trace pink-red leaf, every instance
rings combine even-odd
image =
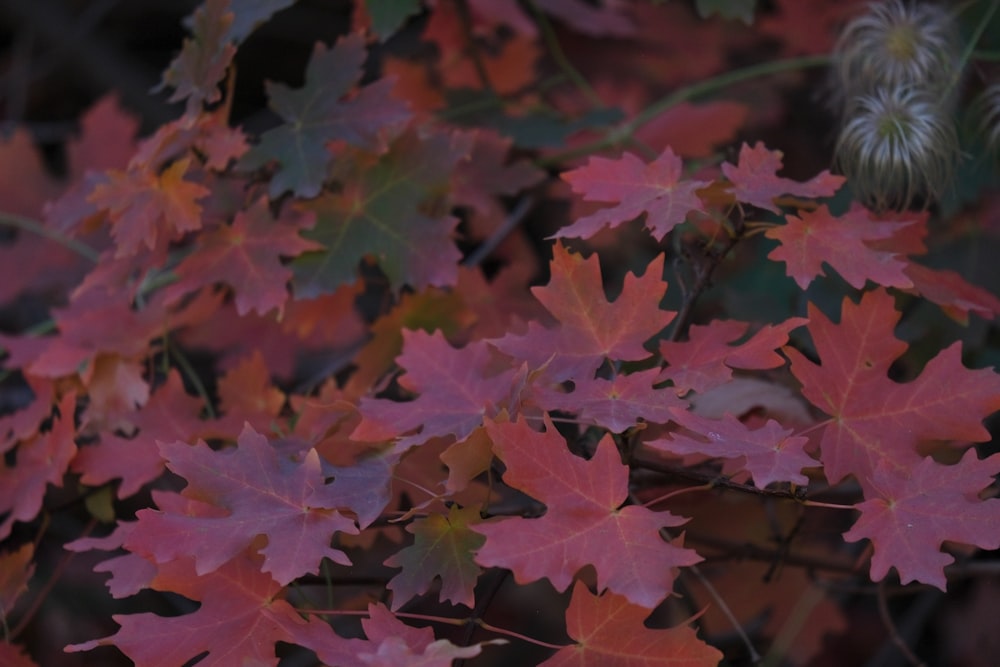
[[[625,596],[607,592],[599,596],[592,595],[584,583],[576,581],[566,615],[567,634],[577,643],[563,648],[543,663],[542,667],[714,667],[724,658],[721,653],[699,639],[690,627],[679,627],[664,629],[650,629],[645,624],[649,609],[631,603]]]
[[[691,327],[687,341],[660,341],[660,354],[668,364],[657,381],[671,380],[680,395],[689,391],[702,393],[728,382],[732,377],[732,369],[759,370],[775,368],[784,365],[785,360],[775,351],[788,342],[788,331],[808,322],[803,318],[791,318],[777,325],[767,325],[756,332],[746,341],[737,345],[731,344],[746,335],[751,324],[736,321],[716,320],[707,325],[695,325]]]
[[[864,486],[880,464],[903,474],[922,460],[917,445],[932,440],[986,441],[990,436],[981,421],[1000,408],[1000,376],[991,369],[969,370],[961,364],[959,344],[954,344],[929,361],[919,378],[904,384],[895,383],[886,376],[891,364],[907,347],[892,335],[900,315],[894,308],[893,298],[883,290],[866,293],[857,306],[845,298],[840,323],[834,324],[810,303],[808,327],[822,365],[816,365],[795,349],[784,350],[791,360],[791,370],[803,385],[802,394],[832,419],[822,427],[821,455],[829,481],[836,483],[849,474],[855,474]]]
[[[681,180],[682,160],[669,147],[655,160],[648,164],[627,151],[620,159],[614,160],[593,156],[585,166],[564,173],[561,177],[588,201],[617,202],[616,206],[606,208],[584,217],[557,232],[554,237],[572,237],[589,238],[606,226],[613,228],[646,212],[645,225],[657,240],[661,240],[677,225],[684,222],[688,212],[703,210],[703,204],[694,191],[709,185],[704,181]]]
[[[851,543],[868,537],[875,547],[871,563],[871,578],[877,581],[885,577],[890,567],[896,567],[902,584],[916,580],[945,590],[946,584],[943,568],[955,559],[940,551],[943,541],[948,540],[990,549],[1000,548],[1000,499],[979,500],[979,493],[994,482],[994,477],[1000,470],[1000,454],[980,461],[974,449],[969,449],[959,463],[944,466],[927,457],[903,473],[887,465],[879,465],[872,475],[865,501],[856,506],[862,515],[843,537]]]
[[[595,424],[616,433],[620,433],[636,425],[641,418],[651,422],[664,423],[672,419],[672,409],[684,409],[687,405],[677,397],[671,389],[653,389],[660,371],[655,368],[630,374],[620,374],[611,380],[596,378],[576,381],[574,390],[568,393],[539,389],[534,390],[535,401],[546,410],[559,410],[576,414],[579,420]]]
[[[520,584],[547,577],[557,590],[566,590],[577,571],[588,565],[595,566],[598,587],[624,595],[631,603],[652,609],[670,593],[677,568],[702,560],[694,551],[670,543],[660,534],[661,528],[681,525],[685,520],[665,512],[655,512],[636,505],[622,506],[628,495],[628,466],[623,464],[609,435],[600,442],[592,459],[588,461],[570,454],[565,441],[546,416],[546,432],[533,431],[525,421],[497,423],[489,422],[485,425],[494,443],[494,449],[506,465],[503,482],[546,504],[546,514],[540,518],[515,517],[477,524],[473,529],[487,537],[475,560],[484,566],[509,568]]]
[[[596,255],[586,259],[567,250],[560,242],[553,247],[550,282],[545,286],[532,288],[532,293],[560,323],[554,328],[544,328],[536,322],[530,322],[526,335],[511,334],[491,342],[504,353],[526,362],[533,368],[545,368],[548,376],[557,381],[573,378],[589,379],[605,358],[627,361],[639,360],[650,356],[642,344],[658,333],[672,320],[675,313],[659,309],[668,284],[661,279],[664,259],[662,254],[648,265],[642,277],[627,274],[621,293],[614,302],[608,302],[604,290],[599,262]]]
[[[356,440],[377,441],[403,436],[397,443],[397,449],[403,449],[424,442],[432,437],[448,435],[463,439],[482,423],[484,416],[492,416],[503,406],[511,390],[514,370],[509,368],[494,374],[490,374],[491,349],[485,342],[476,341],[460,349],[453,348],[440,332],[429,334],[423,331],[403,330],[404,348],[396,362],[407,372],[399,379],[401,387],[420,394],[414,401],[400,402],[385,399],[361,398],[359,409],[363,418],[350,436]]]
[[[286,215],[276,221],[270,212],[267,200],[262,198],[245,210],[237,213],[232,225],[224,225],[201,236],[193,252],[174,269],[180,281],[169,287],[171,298],[213,283],[223,283],[233,287],[236,309],[241,316],[253,310],[263,315],[276,308],[280,315],[289,296],[287,285],[292,276],[292,271],[281,264],[281,257],[294,257],[306,251],[321,249],[320,244],[299,237],[299,230],[313,226],[312,215]]]
[[[742,467],[750,472],[757,487],[762,488],[773,482],[786,481],[804,485],[810,480],[800,471],[805,468],[816,466],[818,462],[803,450],[809,440],[805,437],[792,435],[792,429],[784,429],[775,421],[769,419],[763,427],[752,430],[730,414],[720,419],[705,418],[694,413],[675,411],[674,421],[699,437],[677,432],[666,437],[644,443],[652,448],[680,455],[698,453],[713,457],[745,459]]]
[[[904,271],[909,263],[897,253],[873,248],[868,242],[892,237],[916,221],[894,222],[874,219],[866,209],[856,205],[842,216],[833,216],[824,204],[814,211],[801,211],[799,216],[787,215],[785,225],[766,230],[765,236],[779,241],[781,245],[768,255],[769,259],[786,262],[788,273],[802,289],[807,288],[814,278],[824,272],[822,263],[828,264],[855,289],[862,289],[868,279],[887,287],[909,287],[913,284]]]
[[[329,546],[335,532],[358,533],[353,521],[340,514],[321,473],[318,454],[311,448],[301,461],[283,459],[265,437],[247,427],[241,435],[235,450],[215,452],[201,442],[193,446],[180,442],[160,444],[160,451],[170,469],[187,480],[189,485],[183,492],[186,497],[209,503],[228,512],[224,517],[206,517],[142,509],[137,515],[138,522],[125,543],[127,548],[163,564],[183,556],[193,556],[198,574],[212,572],[247,548],[261,535],[267,536],[267,544],[258,551],[265,556],[263,570],[270,573],[283,585],[306,573],[317,573],[324,557],[342,564],[350,564],[345,554]]]
[[[67,652],[89,651],[99,646],[116,646],[137,664],[146,667],[174,667],[188,663],[199,654],[207,653],[198,664],[207,667],[228,667],[248,664],[276,667],[275,643],[279,641],[307,646],[331,664],[358,664],[353,656],[366,643],[362,640],[341,639],[325,622],[312,618],[305,620],[283,597],[280,585],[259,570],[259,563],[244,555],[209,573],[198,573],[188,557],[161,566],[152,586],[157,589],[177,592],[202,603],[196,612],[179,616],[165,617],[150,613],[112,616],[121,628],[112,636],[66,647]]]
[[[832,196],[845,181],[845,177],[834,175],[825,170],[805,183],[777,176],[777,172],[782,168],[783,153],[777,150],[771,151],[759,142],[752,147],[746,144],[741,147],[738,164],[734,165],[727,162],[722,165],[722,171],[732,184],[732,190],[737,200],[780,214],[780,210],[774,202],[774,198],[784,195],[813,198]]]

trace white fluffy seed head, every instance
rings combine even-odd
[[[962,46],[955,20],[950,12],[935,4],[907,2],[903,0],[889,0],[871,4],[868,11],[849,22],[841,33],[834,52],[835,87],[842,100],[849,104],[853,96],[873,93],[880,88],[915,87],[938,93],[954,90],[952,82],[958,74]]]
[[[853,96],[835,150],[835,165],[849,180],[858,200],[877,211],[905,209],[918,202],[927,203],[940,197],[950,185],[960,157],[959,139],[950,111],[942,109],[938,100],[926,90],[912,87],[880,87],[869,93]]]

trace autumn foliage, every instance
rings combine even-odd
[[[581,665],[861,664],[881,649],[925,656],[929,664],[984,665],[997,612],[1000,538],[999,457],[989,426],[1000,405],[996,252],[1000,249],[1000,182],[988,141],[972,140],[954,183],[887,195],[830,169],[837,115],[808,100],[836,96],[825,70],[841,26],[866,9],[856,2],[494,0],[354,1],[340,38],[311,46],[299,81],[260,83],[271,113],[266,131],[247,132],[232,112],[243,47],[276,13],[297,11],[292,0],[205,0],[186,24],[189,35],[163,75],[175,118],[139,139],[136,119],[110,93],[83,114],[78,135],[64,144],[65,177],[53,176],[24,128],[0,143],[0,290],[5,409],[0,429],[0,665],[68,664],[207,665]],[[952,91],[957,99],[990,87],[990,48],[1000,49],[997,3],[983,0],[955,18],[984,64]],[[865,208],[904,200],[908,211]]]

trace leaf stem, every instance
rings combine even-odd
[[[7,212],[0,212],[0,224],[15,228],[47,238],[65,247],[93,263],[97,263],[100,256],[99,252],[79,241],[56,231],[47,228],[39,222],[32,219]]]

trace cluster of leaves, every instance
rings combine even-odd
[[[277,665],[280,656],[308,653],[326,665],[451,665],[454,660],[547,665],[715,664],[758,657],[802,663],[821,650],[821,638],[848,626],[836,588],[889,579],[904,592],[968,576],[954,561],[996,563],[976,550],[1000,549],[1000,501],[993,498],[1000,459],[973,445],[991,440],[983,421],[1000,408],[1000,374],[963,364],[961,343],[935,344],[963,324],[983,337],[965,353],[975,360],[1000,309],[1000,298],[934,262],[934,250],[959,234],[998,235],[1000,208],[985,192],[946,227],[926,213],[876,214],[853,202],[844,178],[823,170],[800,179],[783,176],[783,153],[760,142],[735,143],[739,132],[763,123],[781,98],[781,76],[742,90],[738,81],[820,64],[851,4],[786,3],[754,22],[753,2],[697,2],[705,20],[682,3],[565,0],[353,3],[352,32],[312,50],[301,86],[266,84],[275,127],[253,138],[229,121],[233,61],[246,37],[291,1],[207,0],[191,17],[191,35],[163,78],[184,113],[138,142],[133,120],[108,97],[88,112],[68,154],[68,182],[49,178],[24,132],[3,144],[31,186],[4,192],[5,220],[21,230],[2,248],[0,302],[52,298],[45,321],[1,337],[8,377],[31,397],[0,421],[0,581],[0,664],[35,665],[17,640],[34,613],[20,614],[37,549],[56,517],[71,527],[67,553],[114,552],[97,565],[114,599],[163,592],[158,610],[113,615],[118,628],[103,638],[76,636],[67,653],[118,650],[139,665]],[[726,73],[725,44],[748,48],[751,37],[769,40],[792,59]],[[406,59],[376,48],[401,30],[418,30],[431,55]],[[521,224],[542,201],[569,201],[573,222]],[[612,44],[598,62],[562,49],[574,41]],[[741,305],[740,283],[766,295],[767,306]],[[690,97],[722,90],[735,96],[692,105]],[[525,617],[527,605],[546,614],[544,624]]]

